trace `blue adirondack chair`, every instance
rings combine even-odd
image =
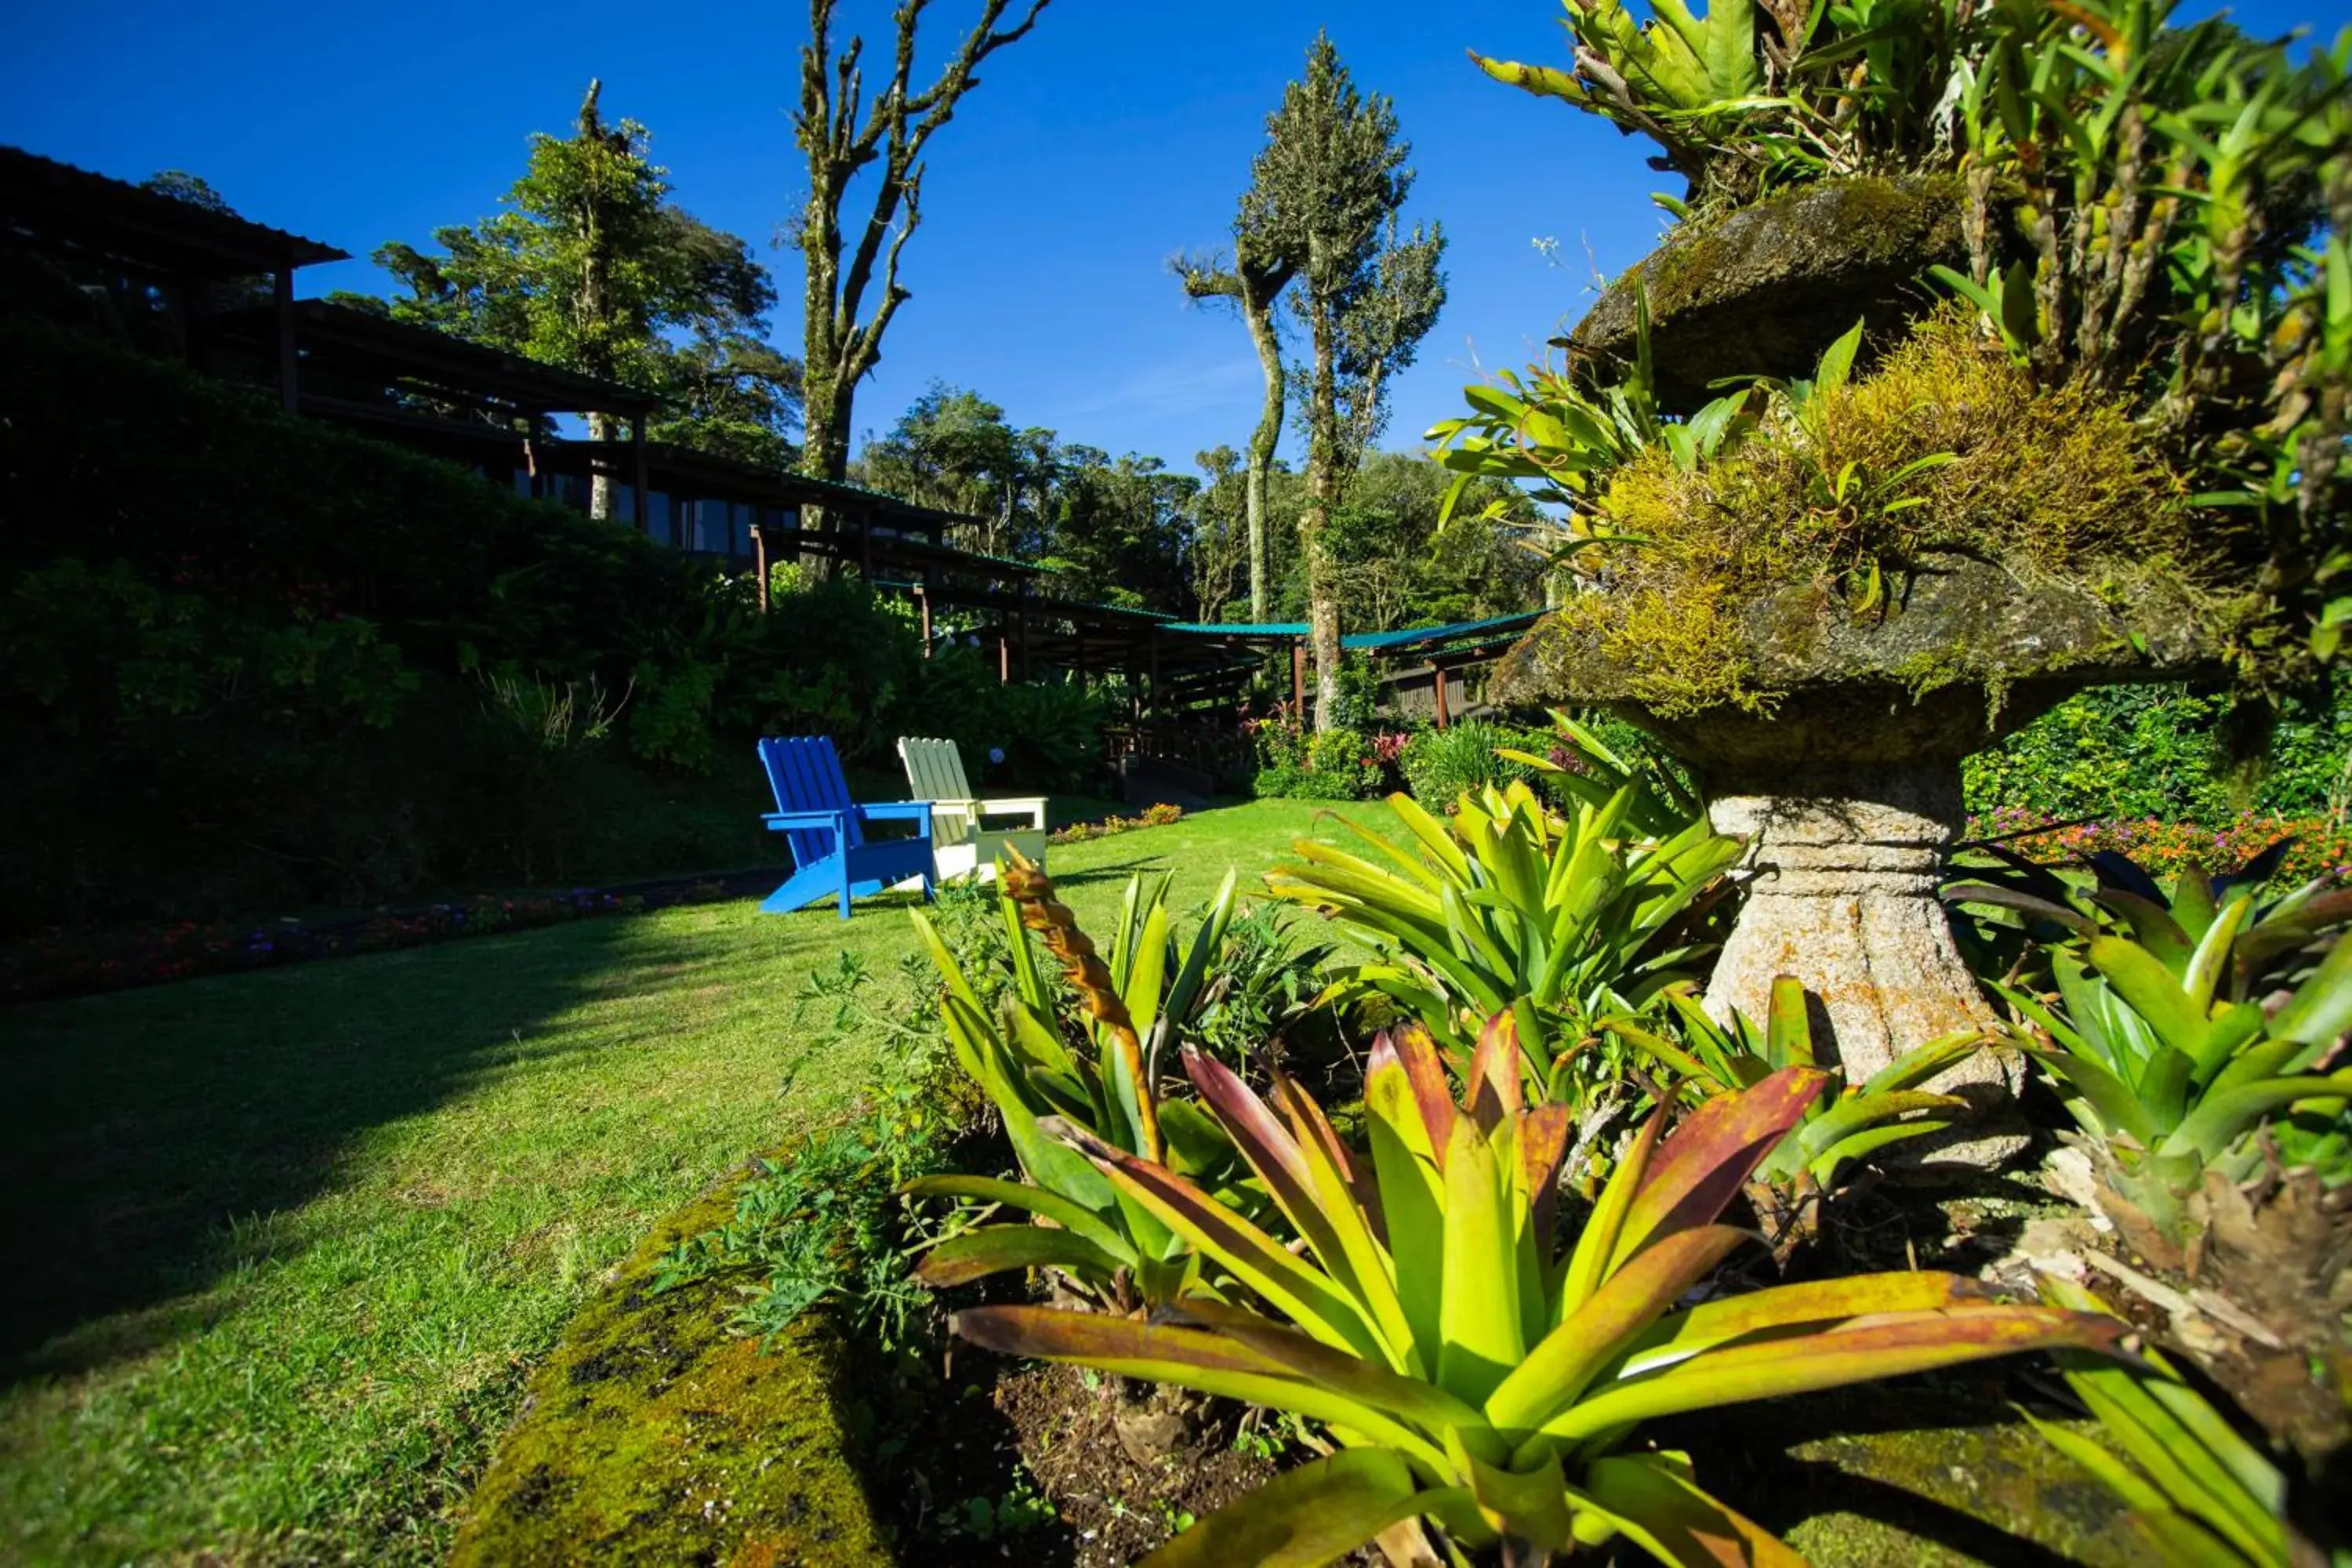
[[[761,907],[762,912],[791,912],[829,895],[837,895],[841,919],[850,919],[852,900],[919,875],[926,900],[933,894],[931,804],[926,800],[854,805],[834,743],[828,736],[760,739],[758,752],[779,809],[761,817],[767,829],[785,833],[797,869]],[[863,828],[868,820],[910,820],[918,824],[915,837],[869,842]]]

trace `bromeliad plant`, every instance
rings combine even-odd
[[[1706,805],[1697,794],[1652,757],[1625,755],[1612,748],[1594,729],[1557,708],[1549,711],[1556,731],[1554,754],[1543,756],[1503,746],[1496,754],[1531,768],[1556,789],[1588,806],[1604,809],[1618,791],[1631,789],[1632,795],[1622,815],[1625,822],[1645,837],[1667,839],[1706,816]],[[1568,753],[1569,762],[1557,761],[1559,752]]]
[[[1087,1159],[1041,1131],[1041,1120],[1074,1125],[1109,1146],[1213,1184],[1234,1165],[1233,1148],[1215,1122],[1192,1103],[1159,1095],[1155,1063],[1162,1044],[1196,1004],[1233,914],[1236,880],[1230,872],[1181,960],[1173,938],[1164,879],[1129,882],[1108,963],[1040,870],[1016,855],[999,879],[1013,980],[992,1012],[921,910],[911,914],[945,985],[940,1008],[956,1060],[998,1110],[1025,1181],[965,1174],[931,1175],[908,1184],[908,1194],[1005,1205],[1048,1223],[988,1223],[953,1234],[929,1249],[915,1271],[926,1284],[945,1287],[1008,1269],[1051,1268],[1079,1294],[1120,1310],[1169,1299],[1196,1276],[1195,1259],[1183,1239],[1108,1181]],[[1053,988],[1028,944],[1034,931],[1078,995],[1085,1048],[1072,1049]]]
[[[1635,359],[1610,374],[1595,374],[1591,366],[1533,364],[1523,376],[1507,370],[1497,374],[1496,384],[1465,388],[1472,414],[1435,424],[1427,433],[1433,460],[1454,474],[1441,506],[1441,524],[1450,521],[1461,498],[1481,479],[1526,481],[1534,498],[1561,505],[1570,517],[1563,556],[1573,561],[1590,547],[1640,542],[1608,527],[1601,504],[1609,477],[1655,447],[1664,448],[1685,471],[1730,452],[1754,426],[1759,398],[1746,390],[1715,398],[1686,420],[1670,419],[1657,403],[1646,295],[1636,297]],[[1507,503],[1497,500],[1481,515],[1497,516]]]
[[[1861,1085],[1848,1085],[1811,1103],[1802,1119],[1759,1164],[1749,1188],[1750,1199],[1770,1223],[1777,1251],[1783,1251],[1804,1235],[1812,1196],[1834,1190],[1849,1165],[1893,1143],[1945,1130],[1967,1102],[1917,1087],[1983,1047],[1987,1031],[1968,1028],[1949,1034],[1901,1055]],[[1790,1068],[1818,1069],[1803,986],[1798,979],[1781,974],[1773,982],[1764,1026],[1735,1012],[1728,1027],[1717,1024],[1701,1007],[1696,987],[1681,984],[1663,993],[1679,1025],[1680,1044],[1629,1017],[1610,1017],[1599,1025],[1675,1076],[1680,1097],[1693,1103],[1747,1089]]]
[[[2339,937],[2321,954],[2322,933],[2352,915],[2352,896],[2315,881],[2276,900],[2263,900],[2260,889],[2284,853],[2284,844],[2220,879],[2190,868],[2168,894],[2126,858],[2108,852],[2092,858],[2097,882],[2079,897],[2051,871],[2016,860],[2000,879],[1957,884],[1945,895],[1953,901],[2003,907],[2063,937],[2047,946],[2052,991],[2013,982],[1995,985],[2018,1017],[2017,1039],[2050,1073],[2079,1125],[2113,1220],[2131,1226],[2135,1240],[2183,1237],[2188,1199],[2204,1186],[2209,1171],[2241,1183],[2261,1167],[2265,1152],[2247,1133],[2291,1107],[2339,1121],[2352,1090],[2352,1067],[2331,1067],[2352,1024],[2352,942]]]
[[[2168,1568],[2289,1568],[2297,1562],[2322,1562],[2316,1548],[2296,1553],[2285,1517],[2286,1482],[2277,1467],[2189,1385],[2160,1354],[2145,1350],[2137,1362],[2062,1351],[2056,1359],[2067,1383],[2122,1453],[2122,1458],[2076,1432],[2027,1415],[2044,1438],[2112,1491],[2132,1512]],[[2077,1312],[2104,1312],[2108,1310],[2085,1289],[2053,1277],[2043,1279],[2042,1295],[2051,1303]]]
[[[1340,1447],[1180,1534],[1150,1560],[1157,1565],[1322,1563],[1420,1519],[1437,1526],[1459,1552],[1527,1566],[1622,1534],[1673,1564],[1793,1561],[1771,1536],[1698,1488],[1681,1455],[1622,1451],[1640,1421],[2041,1348],[2106,1344],[2116,1325],[2086,1313],[1990,1303],[1975,1282],[1937,1272],[1869,1275],[1681,1305],[1747,1234],[1717,1220],[1754,1168],[1801,1121],[1826,1078],[1796,1067],[1694,1110],[1668,1138],[1663,1106],[1633,1141],[1570,1247],[1558,1248],[1556,1197],[1571,1120],[1567,1106],[1524,1104],[1518,1070],[1498,1032],[1473,1062],[1458,1101],[1435,1042],[1410,1026],[1377,1042],[1366,1075],[1369,1159],[1343,1146],[1312,1097],[1279,1079],[1270,1106],[1214,1061],[1188,1051],[1186,1068],[1301,1244],[1297,1250],[1172,1171],[1074,1131],[1071,1139],[1120,1190],[1200,1250],[1224,1299],[1181,1298],[1153,1321],[1021,1305],[958,1312],[953,1331],[984,1346],[1242,1399],[1325,1423]]]
[[[1388,865],[1306,839],[1294,845],[1304,864],[1277,865],[1265,879],[1272,895],[1325,910],[1390,955],[1342,973],[1335,995],[1378,994],[1467,1057],[1486,1020],[1499,1011],[1512,1014],[1530,1079],[1543,1099],[1565,1093],[1588,1020],[1607,1013],[1637,1012],[1710,945],[1693,935],[1691,920],[1740,852],[1738,840],[1715,833],[1702,816],[1664,837],[1641,834],[1627,819],[1637,795],[1630,784],[1599,806],[1580,803],[1556,817],[1522,781],[1465,798],[1442,821],[1400,793],[1389,800],[1419,851],[1356,826]]]

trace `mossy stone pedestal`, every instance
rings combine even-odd
[[[1817,704],[1790,703],[1769,721],[1725,710],[1672,726],[1706,779],[1714,826],[1748,839],[1746,900],[1706,990],[1706,1009],[1720,1021],[1736,1010],[1760,1021],[1776,975],[1795,975],[1808,987],[1815,1041],[1832,1048],[1850,1084],[1859,1084],[1907,1051],[1949,1033],[1994,1023],[1937,895],[1941,860],[1963,822],[1958,760],[1987,730],[1980,691],[1972,713],[1952,700],[1867,716],[1858,690]],[[2003,1123],[2009,1100],[2021,1085],[2021,1063],[1990,1050],[1951,1068],[1930,1087],[1969,1100],[1974,1113],[1964,1129],[1906,1151],[1919,1163],[1993,1166],[2023,1151],[2023,1131]]]
[[[1937,897],[1939,864],[1963,821],[1959,763],[2090,683],[2167,679],[2201,671],[2190,617],[2153,601],[2118,607],[2079,587],[2024,587],[1999,563],[1962,561],[1906,586],[1900,603],[1883,615],[1857,618],[1815,584],[1796,584],[1740,606],[1732,647],[1758,695],[1751,704],[1687,705],[1661,690],[1591,618],[1561,617],[1537,628],[1497,675],[1501,699],[1601,707],[1655,732],[1701,775],[1717,828],[1749,838],[1748,897],[1706,992],[1710,1012],[1764,1017],[1774,975],[1792,974],[1816,994],[1815,1033],[1857,1084],[1901,1054],[1951,1031],[1993,1021]],[[1980,1121],[1905,1151],[1925,1162],[1992,1165],[2021,1150],[2023,1135]],[[1988,1051],[1931,1083],[1993,1115],[2021,1081],[2021,1063]]]

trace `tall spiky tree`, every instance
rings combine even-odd
[[[1365,450],[1384,426],[1390,378],[1408,365],[1444,302],[1444,235],[1437,226],[1403,232],[1398,216],[1414,179],[1390,99],[1360,94],[1327,33],[1309,48],[1306,78],[1286,87],[1281,106],[1268,120],[1268,142],[1255,163],[1248,226],[1296,266],[1303,290],[1295,307],[1307,325],[1312,357],[1303,421],[1307,437],[1307,498],[1298,523],[1309,599],[1309,643],[1317,677],[1317,728],[1328,729],[1335,721],[1340,666],[1339,572],[1326,542],[1333,510],[1340,504]]]
[[[671,199],[667,172],[652,161],[649,132],[635,121],[605,121],[601,111],[601,82],[590,81],[570,135],[533,134],[527,170],[503,197],[503,210],[475,224],[435,229],[436,255],[396,240],[381,247],[373,258],[406,290],[384,303],[343,294],[330,298],[665,396],[673,411],[654,426],[655,436],[781,464],[796,409],[799,367],[766,342],[774,285],[743,240],[702,223]],[[592,481],[591,510],[598,517],[614,516],[614,480],[606,470]],[[599,411],[588,416],[592,437],[609,442],[620,435],[618,419]]]
[[[1266,537],[1266,493],[1286,408],[1286,372],[1275,317],[1281,297],[1298,269],[1296,261],[1266,229],[1270,206],[1255,186],[1242,197],[1232,254],[1181,255],[1171,263],[1189,299],[1228,300],[1244,321],[1262,365],[1265,387],[1261,416],[1249,442],[1244,478],[1251,621],[1260,624],[1268,618],[1268,575]]]
[[[929,88],[917,91],[912,85],[918,27],[931,0],[902,0],[893,14],[895,45],[887,84],[870,104],[866,101],[860,64],[865,40],[854,35],[836,58],[831,37],[836,0],[811,0],[810,40],[802,50],[802,93],[794,119],[797,142],[805,155],[809,187],[797,241],[805,261],[803,471],[815,478],[841,481],[847,470],[855,386],[878,362],[884,331],[910,292],[898,282],[899,256],[919,220],[919,195],[929,140],[950,121],[963,95],[980,84],[976,70],[990,56],[1026,36],[1050,0],[1033,0],[1015,26],[999,26],[1012,0],[985,0],[982,13]],[[871,167],[877,171],[872,195],[853,243],[845,237],[841,212],[856,177]]]

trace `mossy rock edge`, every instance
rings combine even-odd
[[[748,1166],[656,1226],[619,1267],[611,1281],[573,1320],[534,1378],[523,1407],[477,1490],[450,1560],[457,1568],[553,1563],[644,1564],[707,1563],[754,1568],[894,1563],[849,1455],[835,1397],[844,1373],[844,1346],[822,1314],[809,1314],[769,1348],[730,1331],[730,1282],[710,1279],[656,1295],[650,1286],[657,1263],[682,1240],[728,1220]]]

